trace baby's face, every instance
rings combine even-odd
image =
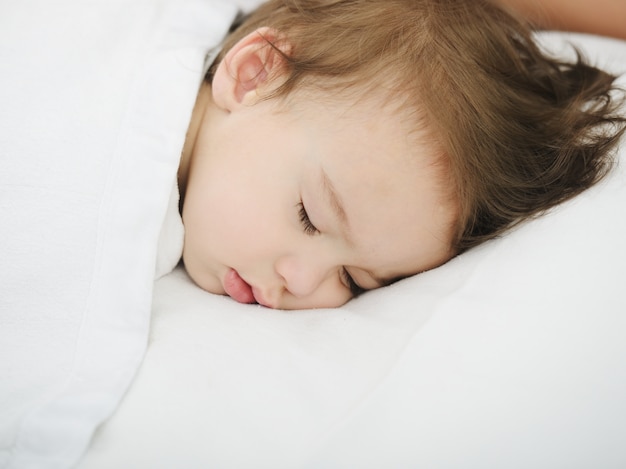
[[[275,100],[264,101],[226,113],[213,104],[209,106],[196,140],[183,211],[185,230],[184,263],[189,274],[200,287],[217,294],[226,294],[243,303],[258,303],[272,308],[298,309],[340,306],[354,296],[355,292],[377,288],[397,279],[439,266],[451,257],[450,240],[454,209],[441,184],[432,153],[416,133],[410,135],[402,119],[372,102],[361,102],[355,105],[337,104],[330,106],[294,97],[294,101],[279,107]]]

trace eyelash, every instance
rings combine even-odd
[[[303,228],[304,232],[308,235],[312,236],[321,232],[313,225],[310,219],[302,201],[300,201],[297,206],[299,207],[298,214],[299,212],[299,218]]]
[[[341,275],[343,279],[347,285],[353,297],[356,297],[365,291],[365,290],[357,284],[352,277],[345,268],[342,268]]]
[[[302,200],[297,205],[299,218],[304,232],[308,235],[312,236],[320,232],[311,221]],[[357,284],[345,268],[342,268],[340,275],[345,284],[346,284],[354,297],[355,297],[364,292],[365,290]]]

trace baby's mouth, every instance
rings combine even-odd
[[[223,286],[226,293],[228,295],[238,302],[248,304],[256,302],[251,286],[242,279],[234,269],[230,268],[224,277]]]

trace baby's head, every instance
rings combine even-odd
[[[561,66],[543,57],[532,43],[527,29],[505,13],[482,1],[392,0],[284,0],[265,3],[229,36],[199,96],[188,142],[188,155],[181,166],[185,236],[184,263],[191,277],[207,291],[227,294],[241,302],[256,302],[272,307],[288,309],[339,306],[358,293],[436,267],[458,253],[571,196],[592,184],[605,171],[605,154],[617,135],[602,136],[597,130],[614,110],[605,98],[613,78],[585,65]]]

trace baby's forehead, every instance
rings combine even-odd
[[[367,83],[351,85],[346,87],[332,84],[328,86],[307,86],[301,89],[292,91],[288,96],[281,98],[277,102],[277,109],[285,109],[298,112],[315,120],[322,120],[329,126],[351,126],[365,128],[379,133],[384,129],[387,134],[393,134],[396,139],[400,138],[413,145],[430,143],[435,151],[439,149],[438,141],[425,109],[417,99],[410,99],[399,91],[374,84]]]

